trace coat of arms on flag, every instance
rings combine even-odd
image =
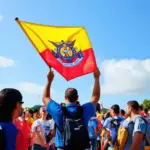
[[[56,43],[51,41],[48,42],[52,43],[56,48],[54,52],[54,50],[52,50],[52,53],[54,56],[63,66],[68,67],[72,67],[77,65],[83,60],[84,56],[83,57],[81,49],[78,53],[75,47],[74,46],[76,40],[73,41],[66,41],[68,42],[61,41],[60,43]]]
[[[55,26],[51,26],[38,24],[27,22],[21,21],[17,18],[16,20],[28,38],[36,49],[40,56],[41,56],[48,66],[50,66],[60,73],[66,80],[70,80],[83,75],[94,72],[95,71],[97,67],[93,49],[92,47],[86,31],[84,27],[77,27]]]

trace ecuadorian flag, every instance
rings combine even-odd
[[[49,66],[53,68],[61,74],[66,80],[70,80],[77,77],[90,73],[95,71],[97,67],[93,50],[89,39],[86,31],[84,27],[72,27],[56,26],[52,26],[37,24],[28,22],[20,21],[17,17],[16,20],[28,38],[36,49],[39,54],[43,59],[46,63]]]

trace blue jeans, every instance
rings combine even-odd
[[[91,142],[91,147],[88,149],[85,150],[96,150],[97,146],[97,139],[92,139],[90,140]]]
[[[42,145],[34,144],[33,143],[32,150],[46,150],[46,148],[41,146]]]

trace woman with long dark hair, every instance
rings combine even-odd
[[[19,117],[22,112],[22,106],[23,102],[22,101],[22,97],[21,93],[17,90],[15,89],[7,88],[0,91],[0,130],[0,150],[15,150],[16,142],[16,138],[18,131],[16,127],[13,122],[17,117]]]

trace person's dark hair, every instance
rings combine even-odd
[[[38,109],[34,109],[36,110],[33,110],[33,114],[34,114],[40,111]]]
[[[100,104],[98,102],[96,106],[96,112],[97,110],[100,114]]]
[[[67,105],[64,103],[59,104],[64,107]]]
[[[78,105],[80,105],[80,102],[78,101],[75,103]]]
[[[148,109],[146,107],[144,110],[145,115],[146,114],[148,114]]]
[[[53,119],[52,118],[52,117],[48,112],[46,119],[47,120]]]
[[[130,101],[126,104],[129,106],[134,109],[134,110],[139,111],[139,109],[140,107],[138,102],[136,101]]]
[[[72,88],[68,88],[65,92],[65,96],[69,99],[70,102],[74,102],[77,101],[78,97],[78,93],[76,89]]]
[[[143,106],[140,105],[139,108],[142,112],[143,110]]]
[[[121,115],[123,115],[124,117],[125,113],[125,110],[121,109],[120,111]]]
[[[7,88],[0,91],[0,122],[7,122],[11,121],[12,123],[13,112],[16,106],[17,102],[23,103],[22,100],[22,96],[20,92],[18,90],[10,88]]]
[[[115,114],[119,114],[120,113],[120,109],[119,105],[116,104],[111,107],[111,108],[114,112]]]
[[[33,110],[29,109],[28,111],[32,116],[33,114]]]

